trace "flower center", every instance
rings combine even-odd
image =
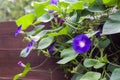
[[[80,41],[79,44],[79,46],[83,48],[85,46],[85,42],[84,41]]]

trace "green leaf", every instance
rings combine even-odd
[[[90,68],[88,67],[92,67],[97,64],[98,60],[96,59],[85,59],[83,64],[85,65],[83,66]]]
[[[58,4],[58,6],[66,8],[70,5],[69,3],[64,1],[60,1]]]
[[[31,39],[37,42],[40,38],[44,37],[48,31],[47,30],[43,30],[37,34],[33,36],[30,36]]]
[[[97,62],[94,66],[95,69],[98,69],[104,66],[105,64],[106,63]]]
[[[24,67],[24,71],[21,73],[14,76],[13,80],[19,80],[17,79],[22,78],[26,76],[26,75],[30,70],[30,65],[31,64],[27,63],[25,69]]]
[[[23,49],[20,53],[20,57],[24,57],[23,58],[27,57],[30,53],[32,49],[31,47],[30,49],[26,54],[27,47]]]
[[[70,27],[67,26],[65,27],[58,32],[53,32],[48,34],[48,36],[55,36],[64,35],[68,34],[68,28]]]
[[[73,11],[74,10],[83,10],[84,9],[84,5],[83,1],[77,1],[77,2],[70,4],[70,5],[67,9],[66,13],[69,13]]]
[[[16,24],[19,26],[22,25],[22,30],[24,30],[28,28],[33,22],[35,18],[34,14],[30,13],[32,14],[28,14],[23,16],[16,20]]]
[[[49,33],[48,36],[58,36],[61,35],[56,32],[52,32],[54,33]]]
[[[102,80],[108,80],[105,78],[101,78],[103,79],[99,79]]]
[[[110,76],[110,80],[120,80],[120,68],[118,68],[116,69],[112,72],[111,78]]]
[[[34,5],[35,12],[37,17],[39,17],[46,13],[47,12],[44,8],[49,4],[49,1],[44,1],[46,2],[34,2],[33,6]]]
[[[74,74],[71,79],[72,80],[80,80],[80,78],[84,75],[80,74]]]
[[[38,21],[41,22],[45,22],[45,23],[50,21],[54,18],[53,14],[52,14],[47,13],[43,15],[37,19],[37,23]]]
[[[65,27],[58,32],[60,34],[67,34],[68,32],[68,28],[70,27],[67,26]]]
[[[120,10],[120,1],[118,0],[117,1],[117,5]]]
[[[94,31],[90,32],[86,34],[89,38],[93,36],[97,33],[99,32],[97,31]]]
[[[67,48],[69,49],[63,49],[65,50],[61,51],[61,55],[60,53],[61,58],[64,58],[62,59],[61,60],[56,63],[61,64],[65,64],[71,61],[76,58],[78,54],[76,54],[76,52],[71,48]]]
[[[117,0],[102,0],[105,5],[108,6],[115,6],[117,2]]]
[[[102,0],[104,4],[106,4],[110,2],[110,0]]]
[[[71,22],[76,23],[77,21],[77,15],[78,17],[77,12],[74,12],[72,16],[68,17],[69,18]]]
[[[91,67],[95,67],[93,68],[98,69],[104,66],[106,64],[104,63],[103,63],[96,59],[85,59],[83,63],[85,67],[90,68]]]
[[[48,47],[53,41],[54,37],[47,37],[45,38],[44,38],[40,41],[38,45],[38,49],[44,49]]]
[[[80,80],[99,80],[101,76],[101,74],[97,72],[87,72],[85,75],[84,74]]]
[[[71,5],[71,9],[78,10],[83,10],[84,9],[84,5],[83,1],[79,1]]]
[[[42,29],[46,26],[44,25],[39,25],[37,26],[31,31],[25,33],[29,36],[30,35],[35,35],[41,31],[41,29]]]
[[[59,12],[60,12],[60,8],[59,8],[55,5],[49,5],[45,7],[49,10],[53,10]]]
[[[69,40],[65,43],[71,44],[73,40],[72,38],[71,40]]]
[[[99,42],[99,46],[102,48],[106,48],[110,43],[110,40],[108,39],[102,40],[102,38]]]
[[[107,35],[110,34],[120,33],[120,11],[117,12],[109,16],[108,20],[106,21],[103,27],[102,35],[103,34]]]
[[[95,0],[95,2],[90,5],[89,4],[88,10],[91,12],[101,12],[105,10],[106,10],[106,8],[101,1],[102,0]]]
[[[80,0],[82,1],[86,4],[87,2],[88,5],[93,3],[95,0]]]
[[[111,72],[113,72],[115,69],[120,68],[109,64],[107,67],[107,70]]]
[[[67,2],[71,4],[78,2],[78,0],[64,0],[64,2]]]

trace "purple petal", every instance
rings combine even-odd
[[[60,19],[59,24],[62,25],[65,21],[67,19]]]
[[[50,3],[50,4],[57,5],[58,4],[58,0],[51,0]]]
[[[101,40],[101,38],[100,34],[102,33],[98,32],[97,31],[96,36],[99,40],[100,38]]]
[[[54,12],[54,10],[50,10],[47,12],[52,13]]]
[[[20,25],[17,29],[14,35],[16,37],[21,31],[22,25]]]
[[[25,67],[25,64],[21,61],[20,60],[17,64],[22,67]]]
[[[29,52],[32,47],[33,49],[33,46],[35,42],[33,39],[29,44],[26,50],[26,54],[27,53]]]
[[[54,5],[58,5],[58,0],[51,0],[50,3],[50,4]],[[47,12],[52,13],[54,12],[54,10],[50,10]]]
[[[84,34],[81,34],[81,35],[76,36],[73,40],[72,46],[75,51],[75,52],[79,53],[83,53],[87,52],[90,48],[91,44],[91,40]]]
[[[49,46],[48,51],[50,53],[52,53],[54,51],[56,42],[54,42]]]
[[[58,19],[58,14],[54,14],[54,18]]]

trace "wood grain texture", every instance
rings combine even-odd
[[[43,65],[38,68],[38,70],[41,72],[29,72],[25,78],[19,79],[20,80],[65,80],[63,71],[59,69],[57,69],[58,65],[56,63],[55,65],[56,61],[56,60],[52,58],[48,58],[46,61],[46,57],[42,55],[38,56],[37,57],[37,53],[38,52],[34,51],[26,58],[20,58],[19,55],[20,51],[28,45],[28,43],[23,41],[23,35],[18,35],[15,39],[14,35],[15,31],[17,28],[16,24],[14,23],[16,22],[0,22],[0,80],[13,80],[13,76],[16,74],[20,73],[23,69],[23,68],[17,65],[18,60],[19,61],[23,61],[24,64],[25,62],[25,64],[29,62],[30,63],[32,67],[39,65],[45,61]]]

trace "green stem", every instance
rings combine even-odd
[[[89,58],[92,58],[92,54],[96,47],[97,46],[94,46],[89,55]]]
[[[109,64],[120,68],[120,65],[115,64],[110,62],[108,62]]]
[[[33,70],[32,69],[29,71],[34,72],[41,72],[52,73],[49,71],[45,70],[41,70],[37,69]]]
[[[107,56],[110,57],[120,52],[120,50],[119,50],[114,53]]]
[[[48,59],[47,57],[42,63],[37,66],[30,68],[33,70],[42,66]]]
[[[102,58],[103,57],[103,53],[104,49],[102,49],[104,48],[100,49],[100,57]]]
[[[64,23],[70,26],[70,27],[76,30],[77,30],[79,29],[75,27],[67,22]]]

